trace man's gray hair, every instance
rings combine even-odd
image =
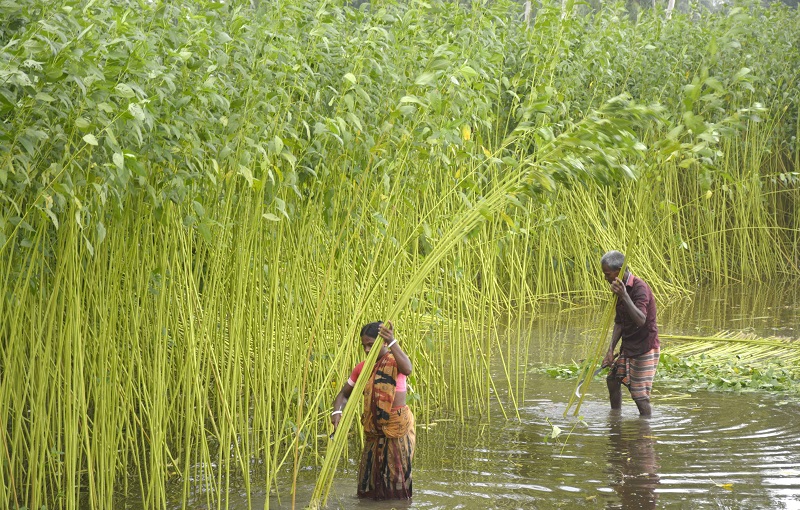
[[[605,265],[610,268],[617,270],[621,269],[624,264],[625,260],[625,256],[620,252],[616,250],[606,252],[601,259],[601,265]]]

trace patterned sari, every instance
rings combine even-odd
[[[412,495],[412,481],[411,474],[415,445],[415,423],[413,415],[407,406],[392,407],[395,395],[397,372],[397,362],[390,352],[377,361],[364,392],[364,410],[362,421],[365,437],[365,443],[359,467],[357,497],[380,500],[389,499],[410,499]]]

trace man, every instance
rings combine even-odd
[[[656,320],[656,303],[649,285],[626,269],[622,280],[619,275],[626,258],[620,251],[608,251],[601,259],[601,265],[604,276],[617,298],[615,322],[610,346],[602,365],[611,367],[607,380],[611,405],[611,409],[621,409],[621,385],[628,387],[632,398],[638,407],[641,416],[650,416],[652,412],[650,401],[652,383],[658,364],[660,352],[660,345]],[[620,355],[615,359],[614,350],[621,338]]]

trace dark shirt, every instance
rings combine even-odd
[[[639,278],[630,273],[625,283],[627,292],[637,309],[641,310],[645,315],[645,322],[641,327],[637,326],[627,309],[626,305],[623,300],[619,299],[616,305],[615,323],[622,326],[621,349],[622,355],[626,357],[635,357],[646,353],[651,350],[660,346],[656,321],[656,305],[654,297],[648,284]]]

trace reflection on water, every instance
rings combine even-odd
[[[476,415],[463,424],[445,420],[419,430],[413,501],[409,503],[367,502],[355,499],[355,466],[344,469],[335,484],[331,507],[345,509],[537,509],[566,508],[653,509],[657,508],[800,509],[800,424],[796,418],[800,410],[800,404],[781,397],[700,392],[690,395],[672,393],[671,388],[659,388],[652,419],[641,419],[632,401],[625,401],[621,413],[611,412],[599,384],[594,386],[582,409],[585,426],[562,416],[573,382],[556,381],[541,375],[532,375],[529,383],[538,390],[520,408],[521,421],[490,421]],[[562,438],[572,431],[566,445],[542,440],[552,430],[548,421],[563,429]],[[314,472],[308,472],[298,495],[299,501],[307,501],[314,482]],[[287,504],[278,507],[274,498],[270,508],[290,508]]]
[[[800,509],[800,402],[781,395],[698,392],[689,394],[656,381],[653,392],[654,415],[649,419],[640,419],[635,406],[626,393],[620,414],[610,411],[604,384],[590,384],[581,411],[585,425],[562,416],[575,382],[557,380],[532,372],[526,374],[526,392],[519,406],[520,420],[504,421],[496,408],[490,417],[473,415],[462,422],[444,418],[429,424],[419,423],[414,471],[414,499],[410,502],[362,502],[355,497],[357,461],[360,443],[354,438],[330,494],[329,509],[536,509],[579,508],[648,509],[652,508]],[[768,285],[746,289],[729,287],[716,293],[704,292],[682,302],[659,306],[662,333],[705,335],[724,330],[746,331],[763,336],[798,337],[800,297],[797,285],[786,289]],[[521,335],[530,342],[532,362],[561,363],[569,360],[594,340],[598,310],[581,308],[571,311],[546,313]],[[288,471],[278,482],[279,496],[254,483],[249,495],[252,508],[291,508]],[[296,507],[304,508],[313,489],[318,468],[306,467],[300,472]],[[232,509],[248,509],[248,495],[235,483],[221,503]],[[560,426],[565,444],[543,441],[553,425]],[[208,508],[205,494],[195,492],[188,508]],[[173,508],[181,508],[181,484],[173,490]],[[141,508],[129,500],[125,507]]]
[[[656,440],[652,433],[649,419],[637,418],[624,420],[620,413],[611,412],[610,421],[608,455],[611,486],[619,496],[619,503],[608,504],[608,508],[639,508],[645,510],[657,508],[657,497],[656,488],[660,482],[658,459],[655,446]]]
[[[415,476],[415,496],[410,508],[516,509],[581,507],[627,509],[670,508],[760,508],[800,510],[800,424],[796,418],[800,404],[780,395],[743,395],[701,392],[690,394],[656,383],[653,394],[654,414],[651,419],[641,419],[626,393],[621,414],[611,413],[603,384],[592,384],[581,411],[587,427],[561,417],[575,382],[555,380],[532,372],[526,378],[525,402],[519,407],[521,421],[491,420],[476,415],[463,424],[445,420],[419,432]],[[663,333],[709,335],[725,330],[743,331],[763,336],[799,337],[800,331],[800,286],[790,285],[733,286],[700,292],[674,303],[659,303],[660,329]],[[571,310],[544,309],[528,330],[516,332],[530,345],[531,362],[562,363],[572,359],[596,339],[599,307],[577,307]],[[337,483],[335,508],[393,508],[392,504],[359,502],[353,499],[355,472],[350,468]],[[553,423],[571,434],[565,446],[543,442]],[[310,491],[314,480],[310,477],[305,491]]]
[[[668,303],[662,302],[658,297],[658,325],[661,334],[700,336],[710,336],[723,331],[733,331],[754,334],[760,337],[780,337],[800,339],[800,284],[791,282],[782,284],[742,285],[730,285],[714,289],[706,288],[698,289],[693,295]],[[583,355],[598,337],[603,306],[577,306],[566,310],[553,305],[542,307],[530,330],[514,332],[530,341],[531,362],[538,362],[550,365],[569,362]]]
[[[700,289],[693,296],[662,306],[663,311],[659,313],[662,324],[661,331],[665,333],[695,335],[709,335],[725,330],[742,331],[755,334],[762,337],[777,336],[792,338],[800,338],[800,286],[795,282],[776,284],[765,283],[756,285],[730,285],[718,288]]]

